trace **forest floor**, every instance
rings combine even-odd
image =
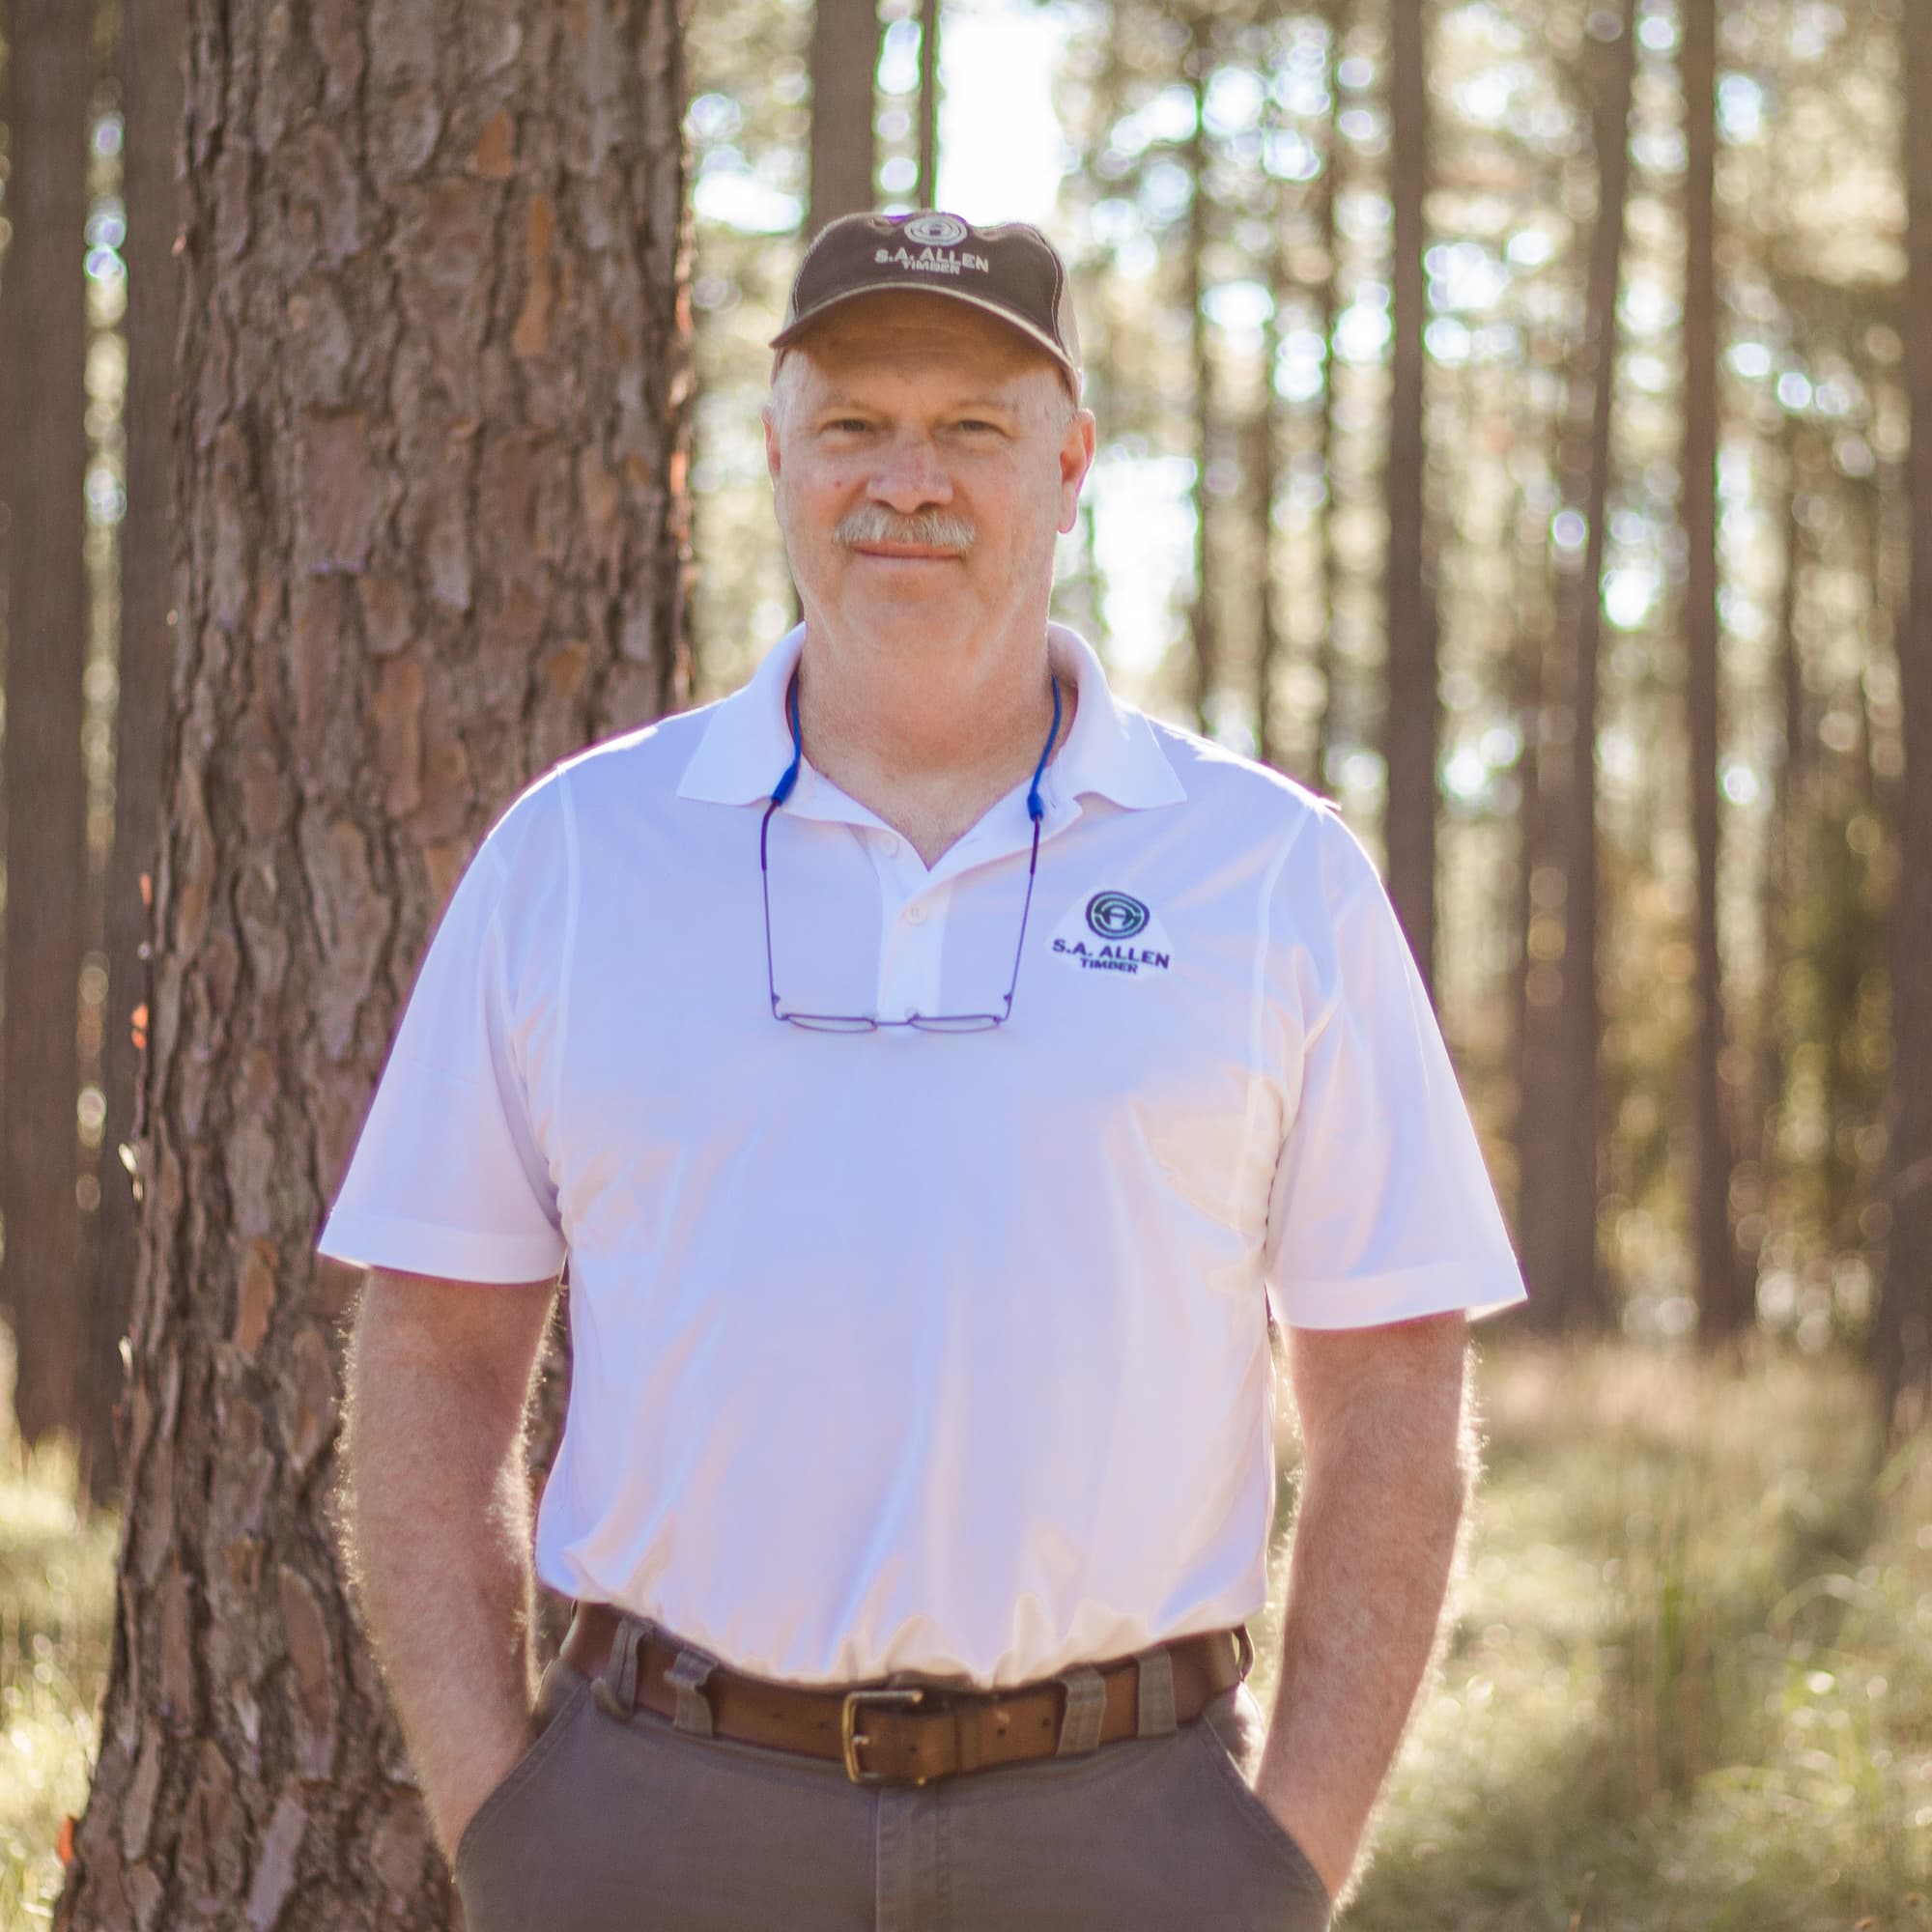
[[[1412,1729],[1378,1825],[1379,1852],[1342,1925],[1349,1932],[1894,1932],[1932,1927],[1932,1439],[1878,1466],[1864,1386],[1832,1361],[1767,1360],[1742,1376],[1616,1348],[1570,1357],[1513,1345],[1492,1349],[1481,1368],[1488,1470],[1441,1678]],[[0,1457],[0,1926],[44,1924],[58,1888],[61,1817],[80,1810],[108,1655],[116,1520],[75,1511],[71,1464],[45,1455],[27,1472],[11,1442]],[[1267,1698],[1279,1589],[1260,1641],[1259,1688]],[[1285,1507],[1295,1483],[1292,1454],[1283,1470]]]

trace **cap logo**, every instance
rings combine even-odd
[[[918,215],[904,223],[903,232],[910,241],[923,245],[940,247],[955,245],[966,239],[969,231],[966,223],[953,215],[942,213]]]

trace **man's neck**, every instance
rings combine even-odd
[[[1033,775],[1053,725],[1054,700],[1043,622],[1034,650],[980,659],[946,659],[842,647],[809,628],[799,669],[799,718],[806,754],[820,773],[904,836],[928,866],[978,822],[991,805]],[[1055,746],[1065,744],[1076,708],[1073,681],[1060,679],[1061,719]]]

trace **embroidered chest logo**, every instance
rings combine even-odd
[[[1051,937],[1050,950],[1063,962],[1081,971],[1134,975],[1168,972],[1172,962],[1172,949],[1162,925],[1146,902],[1118,890],[1102,890],[1069,910]]]

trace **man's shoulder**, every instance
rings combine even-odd
[[[543,868],[554,865],[561,842],[574,843],[582,825],[668,809],[714,707],[709,705],[668,716],[596,742],[553,763],[516,795],[491,827],[483,845],[512,874],[526,857]]]
[[[1336,805],[1294,778],[1197,733],[1148,713],[1142,714],[1184,790],[1190,807],[1200,806],[1204,815],[1265,834],[1293,837],[1314,823],[1337,818]]]
[[[683,773],[718,706],[714,703],[671,714],[595,743],[560,760],[537,783],[566,785],[575,799],[614,792],[635,805],[666,804],[675,794]]]

